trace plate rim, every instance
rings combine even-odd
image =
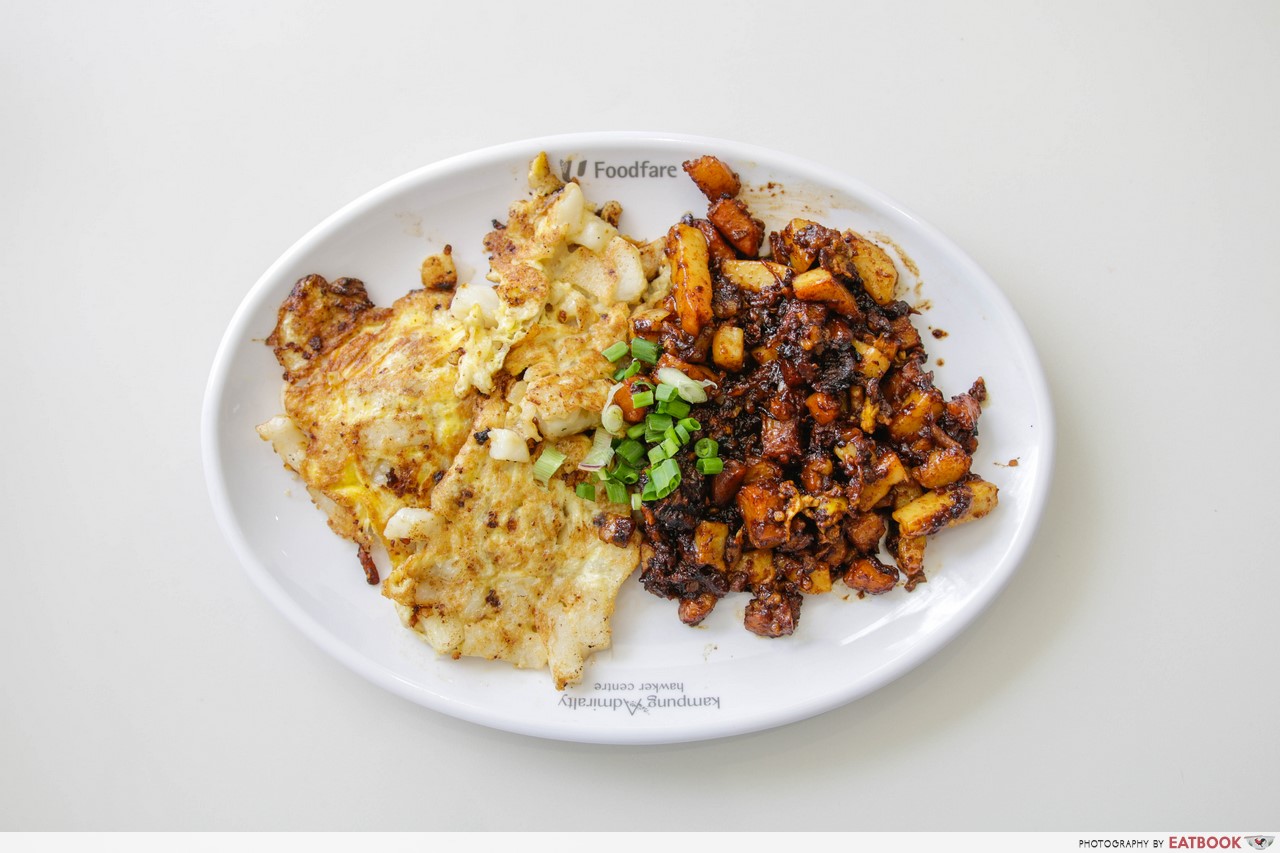
[[[652,130],[584,132],[541,136],[502,143],[447,157],[401,174],[356,197],[309,229],[269,266],[242,297],[219,342],[206,383],[201,410],[201,456],[208,493],[220,531],[258,590],[304,635],[361,677],[411,702],[461,720],[512,733],[571,742],[626,745],[651,745],[717,739],[793,724],[861,699],[917,668],[974,623],[1002,593],[1020,567],[1042,521],[1053,483],[1057,440],[1053,402],[1046,374],[1027,327],[1004,292],[973,259],[946,235],[881,192],[846,173],[772,148],[715,137]],[[728,156],[781,167],[823,186],[865,199],[904,218],[963,267],[963,277],[976,283],[1000,310],[1032,387],[1040,458],[1023,523],[1017,529],[1005,557],[1006,570],[977,589],[968,605],[935,633],[883,667],[844,688],[756,720],[730,724],[710,718],[675,723],[662,729],[589,728],[518,719],[445,695],[404,678],[349,645],[302,608],[259,560],[234,518],[218,442],[218,414],[227,389],[228,372],[236,346],[245,339],[253,309],[284,268],[326,240],[335,230],[404,189],[429,181],[435,176],[547,151],[629,144],[665,144],[723,152]]]

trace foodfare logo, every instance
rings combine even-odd
[[[1252,848],[1259,850],[1264,850],[1271,846],[1274,840],[1274,836],[1258,836],[1249,836],[1247,840]]]
[[[593,178],[610,178],[651,179],[676,178],[678,171],[676,165],[655,163],[645,160],[638,160],[623,164],[611,163],[601,160],[575,160],[571,158],[559,161],[562,180],[567,182],[574,178],[586,177],[589,170]]]

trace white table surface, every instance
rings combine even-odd
[[[652,2],[626,10],[605,4],[428,3],[6,4],[0,34],[0,238],[4,273],[2,519],[8,584],[0,599],[0,828],[801,829],[1280,829],[1280,704],[1275,432],[1280,202],[1280,4],[1258,3],[813,4],[803,7]],[[276,257],[320,219],[368,189],[424,163],[500,142],[560,132],[640,128],[743,139],[840,169],[880,189],[948,234],[1000,284],[1032,332],[1053,387],[1059,433],[1056,480],[1040,535],[1007,591],[965,634],[922,666],[871,696],[815,719],[752,735],[685,745],[637,748],[577,745],[495,732],[423,709],[375,687],[330,658],[276,613],[242,572],[214,522],[200,465],[199,414],[207,374],[221,334],[247,289]]]

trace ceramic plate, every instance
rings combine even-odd
[[[211,371],[203,417],[204,462],[213,505],[224,532],[253,580],[286,617],[329,652],[374,683],[435,711],[512,732],[583,742],[658,743],[721,737],[798,721],[861,697],[909,671],[957,635],[991,602],[1013,574],[1035,531],[1047,493],[1052,468],[1053,426],[1049,395],[1031,341],[1008,302],[988,277],[946,238],[887,198],[848,176],[778,153],[735,142],[662,134],[610,133],[536,139],[479,151],[419,169],[378,188],[337,212],[288,250],[249,291],[227,330]],[[621,230],[636,237],[658,237],[685,212],[704,213],[707,203],[679,167],[684,160],[706,153],[718,155],[742,174],[747,204],[772,230],[796,215],[868,234],[892,250],[900,270],[900,296],[922,309],[915,322],[924,334],[938,386],[948,395],[960,394],[980,375],[991,389],[973,470],[1000,487],[999,509],[980,522],[945,531],[932,540],[925,559],[929,581],[916,589],[860,599],[843,590],[806,600],[798,631],[788,639],[762,639],[741,628],[746,595],[728,597],[698,629],[679,623],[674,604],[648,595],[634,578],[624,586],[613,621],[613,647],[591,658],[581,685],[557,693],[546,671],[521,671],[499,662],[441,657],[400,624],[391,603],[365,582],[351,544],[330,533],[323,516],[253,428],[279,411],[281,371],[263,340],[273,327],[278,306],[298,278],[311,273],[361,278],[376,304],[386,305],[417,285],[421,259],[450,243],[463,280],[481,281],[488,267],[481,238],[516,198],[527,197],[527,163],[541,150],[597,204],[616,198],[624,207]]]

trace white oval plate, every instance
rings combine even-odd
[[[212,502],[222,528],[250,575],[270,600],[313,640],[370,681],[434,710],[507,731],[582,742],[663,743],[728,736],[800,720],[861,697],[907,672],[951,640],[985,608],[1008,581],[1031,540],[1046,498],[1052,469],[1053,421],[1046,384],[1029,336],[1002,293],[972,261],[938,232],[862,183],[785,155],[739,143],[666,134],[602,133],[536,139],[479,151],[419,169],[370,192],[327,219],[286,252],[251,289],[230,323],[212,367],[203,413],[204,461]],[[595,204],[617,198],[623,205],[622,231],[638,237],[658,237],[687,210],[703,215],[707,203],[679,167],[684,160],[706,153],[718,155],[740,172],[751,208],[772,230],[796,214],[892,240],[898,249],[903,299],[927,305],[918,321],[944,394],[962,393],[981,374],[990,389],[974,470],[1000,487],[1000,507],[983,521],[944,532],[931,541],[925,562],[929,581],[916,589],[860,599],[841,591],[807,599],[796,635],[766,641],[747,632],[740,623],[747,596],[730,596],[699,629],[680,624],[673,603],[646,594],[634,577],[624,585],[613,621],[613,648],[591,657],[582,685],[557,693],[546,671],[521,671],[499,662],[441,657],[401,625],[390,602],[365,583],[352,545],[331,533],[299,481],[287,472],[253,427],[278,412],[282,373],[263,341],[273,327],[278,306],[298,278],[310,273],[361,278],[375,303],[385,305],[417,285],[421,258],[451,243],[463,280],[481,281],[488,268],[481,241],[494,219],[506,221],[508,204],[527,195],[527,163],[541,150],[579,182]],[[936,341],[925,326],[948,333]]]

